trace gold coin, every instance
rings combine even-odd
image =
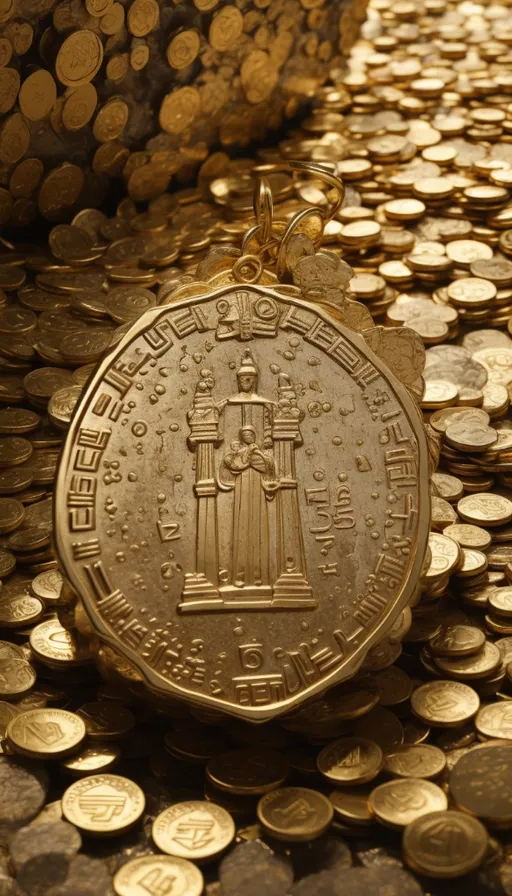
[[[13,750],[21,755],[34,758],[57,759],[72,754],[80,747],[86,736],[86,730],[84,722],[74,713],[66,710],[47,708],[33,709],[22,713],[11,721],[7,729],[7,739]]]
[[[70,87],[79,87],[91,81],[100,69],[103,58],[103,47],[99,38],[94,32],[84,29],[73,33],[67,37],[60,48],[56,61],[56,74],[61,83]]]
[[[141,817],[145,807],[144,793],[137,784],[127,778],[111,774],[96,774],[84,778],[72,784],[64,793],[62,799],[62,811],[64,818],[79,829],[90,835],[109,836],[123,833],[137,823]]]
[[[116,872],[113,882],[113,886],[116,896],[146,896],[157,885],[160,889],[161,896],[167,896],[164,887],[174,896],[201,896],[204,885],[203,877],[200,871],[193,863],[181,858],[158,855],[154,856],[145,856],[129,860]]]
[[[378,744],[364,738],[356,737],[346,737],[335,741],[325,747],[318,756],[317,761],[319,771],[330,782],[339,785],[355,785],[367,783],[378,775],[382,767],[383,761],[383,753]]]
[[[297,842],[313,840],[321,836],[330,826],[333,820],[334,812],[331,802],[322,794],[314,790],[302,787],[286,787],[270,792],[260,798],[257,808],[258,820],[268,835],[280,840],[291,842]]]
[[[481,551],[485,551],[490,546],[492,539],[490,533],[482,527],[470,524],[456,523],[445,529],[443,534],[455,541],[464,549],[473,549]]]
[[[152,825],[152,837],[157,847],[166,854],[190,859],[199,863],[209,861],[224,851],[231,843],[235,835],[235,825],[231,816],[224,808],[211,802],[201,801],[191,801],[173,804],[158,815]]]
[[[481,745],[477,748],[468,751],[458,759],[449,776],[449,789],[455,805],[466,813],[477,817],[496,828],[508,828],[512,825],[511,792],[512,751],[509,744],[497,744]]]
[[[501,739],[512,740],[512,704],[508,701],[494,703],[490,703],[480,708],[475,718],[475,728],[482,737],[492,739]]]
[[[127,709],[117,702],[111,701],[91,701],[78,708],[77,713],[85,722],[88,737],[92,740],[117,740],[125,736],[135,725],[135,716]]]
[[[442,774],[446,766],[446,757],[442,750],[435,746],[428,744],[405,744],[397,747],[392,751],[386,753],[384,761],[384,770],[394,777],[408,778],[412,777],[426,779],[436,778]]]
[[[362,788],[336,789],[329,794],[329,798],[334,808],[335,819],[340,821],[344,824],[365,827],[374,825],[374,818],[368,807],[368,801],[371,789],[364,787]]]
[[[38,622],[44,613],[45,607],[44,603],[40,599],[22,593],[17,595],[4,596],[0,592],[0,624],[4,627],[13,629]]]
[[[466,724],[475,716],[479,708],[480,702],[478,695],[471,687],[460,682],[439,680],[429,682],[415,689],[411,697],[411,707],[414,714],[422,721],[435,727],[450,728]]]
[[[82,777],[95,774],[109,772],[117,763],[121,756],[121,750],[117,744],[108,744],[96,743],[96,744],[86,745],[76,753],[61,762],[60,766],[64,772],[75,777]]]
[[[470,656],[478,653],[483,647],[485,643],[485,634],[477,627],[466,625],[455,624],[444,627],[429,642],[429,647],[432,654],[437,657],[447,657]]]
[[[457,507],[457,511],[464,521],[474,524],[483,524],[488,527],[492,527],[507,524],[512,518],[512,503],[509,499],[496,494],[488,493],[477,493],[479,494],[469,495],[459,500]]]
[[[35,669],[25,659],[9,658],[0,660],[0,696],[4,698],[17,698],[25,694],[31,690],[36,681]]]
[[[75,635],[71,632],[63,628],[58,619],[51,619],[37,625],[30,634],[30,646],[36,658],[49,666],[62,667],[80,665],[91,662],[92,657],[87,648],[79,643]]]
[[[512,618],[512,587],[499,587],[490,592],[488,598],[488,604],[490,611],[506,618]]]
[[[488,850],[489,840],[485,827],[477,820],[462,812],[450,810],[433,812],[416,819],[406,827],[402,841],[405,860],[412,869],[428,877],[450,879],[465,875],[477,868],[483,861]]]
[[[130,33],[136,37],[142,37],[148,34],[155,29],[159,21],[159,7],[155,0],[134,0],[128,11],[127,20],[127,26]]]
[[[502,662],[500,650],[496,645],[487,640],[480,651],[472,656],[451,657],[435,657],[434,661],[437,668],[446,675],[450,675],[463,681],[470,681],[481,678],[488,678],[498,670]]]
[[[201,100],[198,91],[193,87],[187,86],[175,90],[167,95],[162,102],[159,114],[159,122],[162,129],[169,134],[180,134],[186,130],[193,122],[199,114],[201,109]],[[226,7],[226,9],[234,9],[234,7]]]
[[[38,121],[46,117],[50,112],[57,98],[57,88],[54,79],[50,73],[43,68],[27,76],[21,87],[19,94],[19,102],[20,108],[25,117],[32,121]]]
[[[200,38],[198,32],[193,30],[186,30],[180,32],[172,38],[167,48],[167,61],[171,67],[178,70],[186,68],[193,63],[199,53],[200,43]]]
[[[369,799],[369,809],[381,824],[396,830],[400,830],[422,816],[437,811],[445,811],[448,807],[448,801],[445,793],[439,786],[429,781],[412,777],[396,779],[378,786],[371,793]]]
[[[225,6],[219,12],[215,14],[212,20],[209,31],[209,40],[211,47],[215,50],[223,53],[233,46],[241,36],[243,28],[243,17],[241,12],[234,6]]]
[[[217,788],[241,795],[250,794],[263,794],[278,787],[285,781],[290,769],[289,764],[285,758],[278,752],[261,748],[249,748],[226,752],[212,758],[207,765],[206,776]]]
[[[18,96],[20,87],[20,76],[16,69],[12,68],[2,68],[0,71],[0,114],[4,114],[10,110],[14,105]]]

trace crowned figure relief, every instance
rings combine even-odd
[[[295,450],[302,442],[300,428],[303,413],[297,405],[296,394],[287,374],[279,373],[275,399],[263,396],[258,391],[259,371],[250,349],[246,349],[236,373],[237,391],[229,397],[217,399],[214,395],[214,380],[211,370],[203,369],[196,387],[193,404],[187,415],[190,432],[188,443],[195,456],[196,535],[195,571],[186,574],[179,608],[181,612],[257,609],[312,608],[317,606],[307,576],[295,467]]]

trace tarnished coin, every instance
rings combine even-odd
[[[417,818],[406,827],[403,837],[404,856],[408,865],[416,871],[429,877],[450,879],[462,876],[477,868],[482,862],[488,849],[488,835],[484,826],[477,820],[462,812],[450,811],[437,811]]]
[[[512,823],[512,748],[508,745],[493,744],[479,747],[466,753],[459,759],[450,773],[449,782],[450,792],[457,807],[481,819],[492,826],[509,828]]]
[[[290,771],[290,766],[286,758],[276,751],[262,748],[248,748],[240,750],[225,752],[209,760],[206,770],[206,776],[216,787],[237,794],[262,794],[277,788],[284,782]]]
[[[209,861],[224,851],[232,841],[235,835],[235,824],[229,813],[223,808],[211,802],[194,801],[174,804],[158,815],[152,825],[152,837],[158,848],[166,854],[188,858],[199,863]]]
[[[436,811],[446,810],[448,806],[447,798],[444,792],[438,785],[426,780],[407,777],[394,780],[380,785],[371,792],[369,799],[369,806],[370,810],[378,821],[386,826],[396,829],[402,829],[421,816]]]
[[[116,701],[95,701],[84,704],[77,709],[77,713],[85,722],[88,737],[92,740],[117,740],[125,736],[135,726],[135,715]]]
[[[334,811],[332,805],[328,799],[319,792],[303,787],[285,787],[271,792],[263,796],[258,803],[257,813],[260,823],[268,834],[277,839],[287,841],[309,841],[321,836],[332,823]]]
[[[100,774],[87,777],[72,784],[65,792],[62,799],[62,809],[64,817],[81,830],[91,835],[106,836],[126,831],[140,819],[145,807],[144,793],[137,784],[124,777],[110,774]]]
[[[437,777],[444,771],[446,764],[446,757],[442,750],[430,744],[405,744],[397,747],[393,750],[386,753],[384,760],[384,770],[395,777],[432,779]]]
[[[166,890],[174,896],[201,896],[204,884],[203,877],[200,871],[193,863],[181,858],[156,855],[158,856],[144,856],[132,859],[125,863],[116,873],[113,881],[113,885],[116,896],[147,896],[155,886],[159,887],[161,893],[165,896]]]
[[[76,854],[81,847],[82,841],[79,833],[74,826],[62,820],[57,820],[44,823],[28,825],[19,829],[9,840],[9,847],[10,857],[16,871],[32,858],[46,853],[57,852],[61,855],[70,857]]]
[[[71,754],[79,748],[86,735],[85,724],[76,714],[65,710],[46,707],[41,709],[33,709],[22,713],[11,721],[7,729],[7,739],[14,750],[22,755],[37,758],[56,759]]]
[[[48,781],[46,772],[36,763],[24,763],[23,760],[11,759],[0,755],[0,793],[2,798],[0,802],[0,825],[14,828],[14,829],[30,821],[40,810],[44,804],[48,788]]]
[[[425,439],[410,398],[376,356],[313,305],[305,307],[276,290],[245,284],[242,297],[253,323],[241,333],[240,293],[228,285],[208,294],[146,312],[98,370],[75,413],[59,471],[56,545],[72,585],[83,598],[87,614],[100,638],[106,629],[154,689],[247,718],[269,719],[351,674],[374,641],[381,641],[406,602],[424,560],[428,517],[420,510],[427,491]],[[131,286],[109,292],[105,307],[120,320],[132,320],[156,299]],[[170,664],[161,650],[170,610],[179,656]],[[355,458],[353,471],[342,469],[335,453],[327,467],[320,457],[326,443]],[[333,519],[334,542],[325,555],[318,528],[327,512]],[[83,452],[96,452],[98,466],[85,477],[79,471]],[[98,509],[111,506],[128,527],[111,535],[110,515]],[[390,397],[385,406],[367,404],[370,387]],[[312,382],[312,360],[319,386],[299,396],[297,382]],[[325,588],[341,590],[335,602],[319,600]],[[167,432],[162,455],[152,434],[162,428]],[[383,486],[369,491],[365,479],[369,471]],[[340,348],[327,352],[324,336],[316,338],[317,328]],[[171,371],[180,370],[181,392],[173,389]],[[411,546],[405,555],[398,546],[405,530]],[[308,676],[295,651],[318,671]],[[215,483],[212,495],[203,491],[203,477]],[[311,659],[324,652],[332,658],[327,665]],[[131,586],[135,568],[142,577],[139,589]],[[132,629],[140,624],[141,640],[134,645]],[[363,595],[354,606],[347,591]],[[356,411],[343,419],[346,402]],[[199,315],[202,323],[180,324]],[[190,675],[177,672],[182,667],[195,669]],[[219,648],[226,654],[222,664],[217,661]],[[179,507],[172,495],[179,484]],[[404,357],[404,371],[413,361]]]

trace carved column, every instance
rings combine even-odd
[[[273,587],[272,607],[317,607],[317,602],[313,597],[311,587],[307,579],[303,536],[299,508],[295,462],[295,446],[300,438],[298,419],[293,409],[282,415],[278,410],[273,422],[272,432],[277,470],[281,487],[276,495],[277,507],[277,544],[276,548],[277,562],[277,577]]]
[[[196,499],[196,531],[195,572],[185,574],[185,583],[179,608],[181,612],[189,612],[222,605],[223,601],[218,590],[219,561],[218,550],[217,487],[215,478],[214,449],[218,439],[218,410],[212,406],[205,408],[196,399],[194,409],[187,414],[190,428],[189,446],[195,450],[196,460],[196,474],[194,488]]]

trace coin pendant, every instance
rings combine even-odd
[[[361,338],[314,306],[258,285],[223,289],[147,312],[101,364],[75,414],[63,455],[58,482],[57,541],[63,569],[81,598],[95,632],[137,668],[153,691],[182,697],[250,719],[269,719],[355,673],[369,648],[386,634],[412,594],[426,551],[429,515],[426,443],[418,412],[408,393]]]

